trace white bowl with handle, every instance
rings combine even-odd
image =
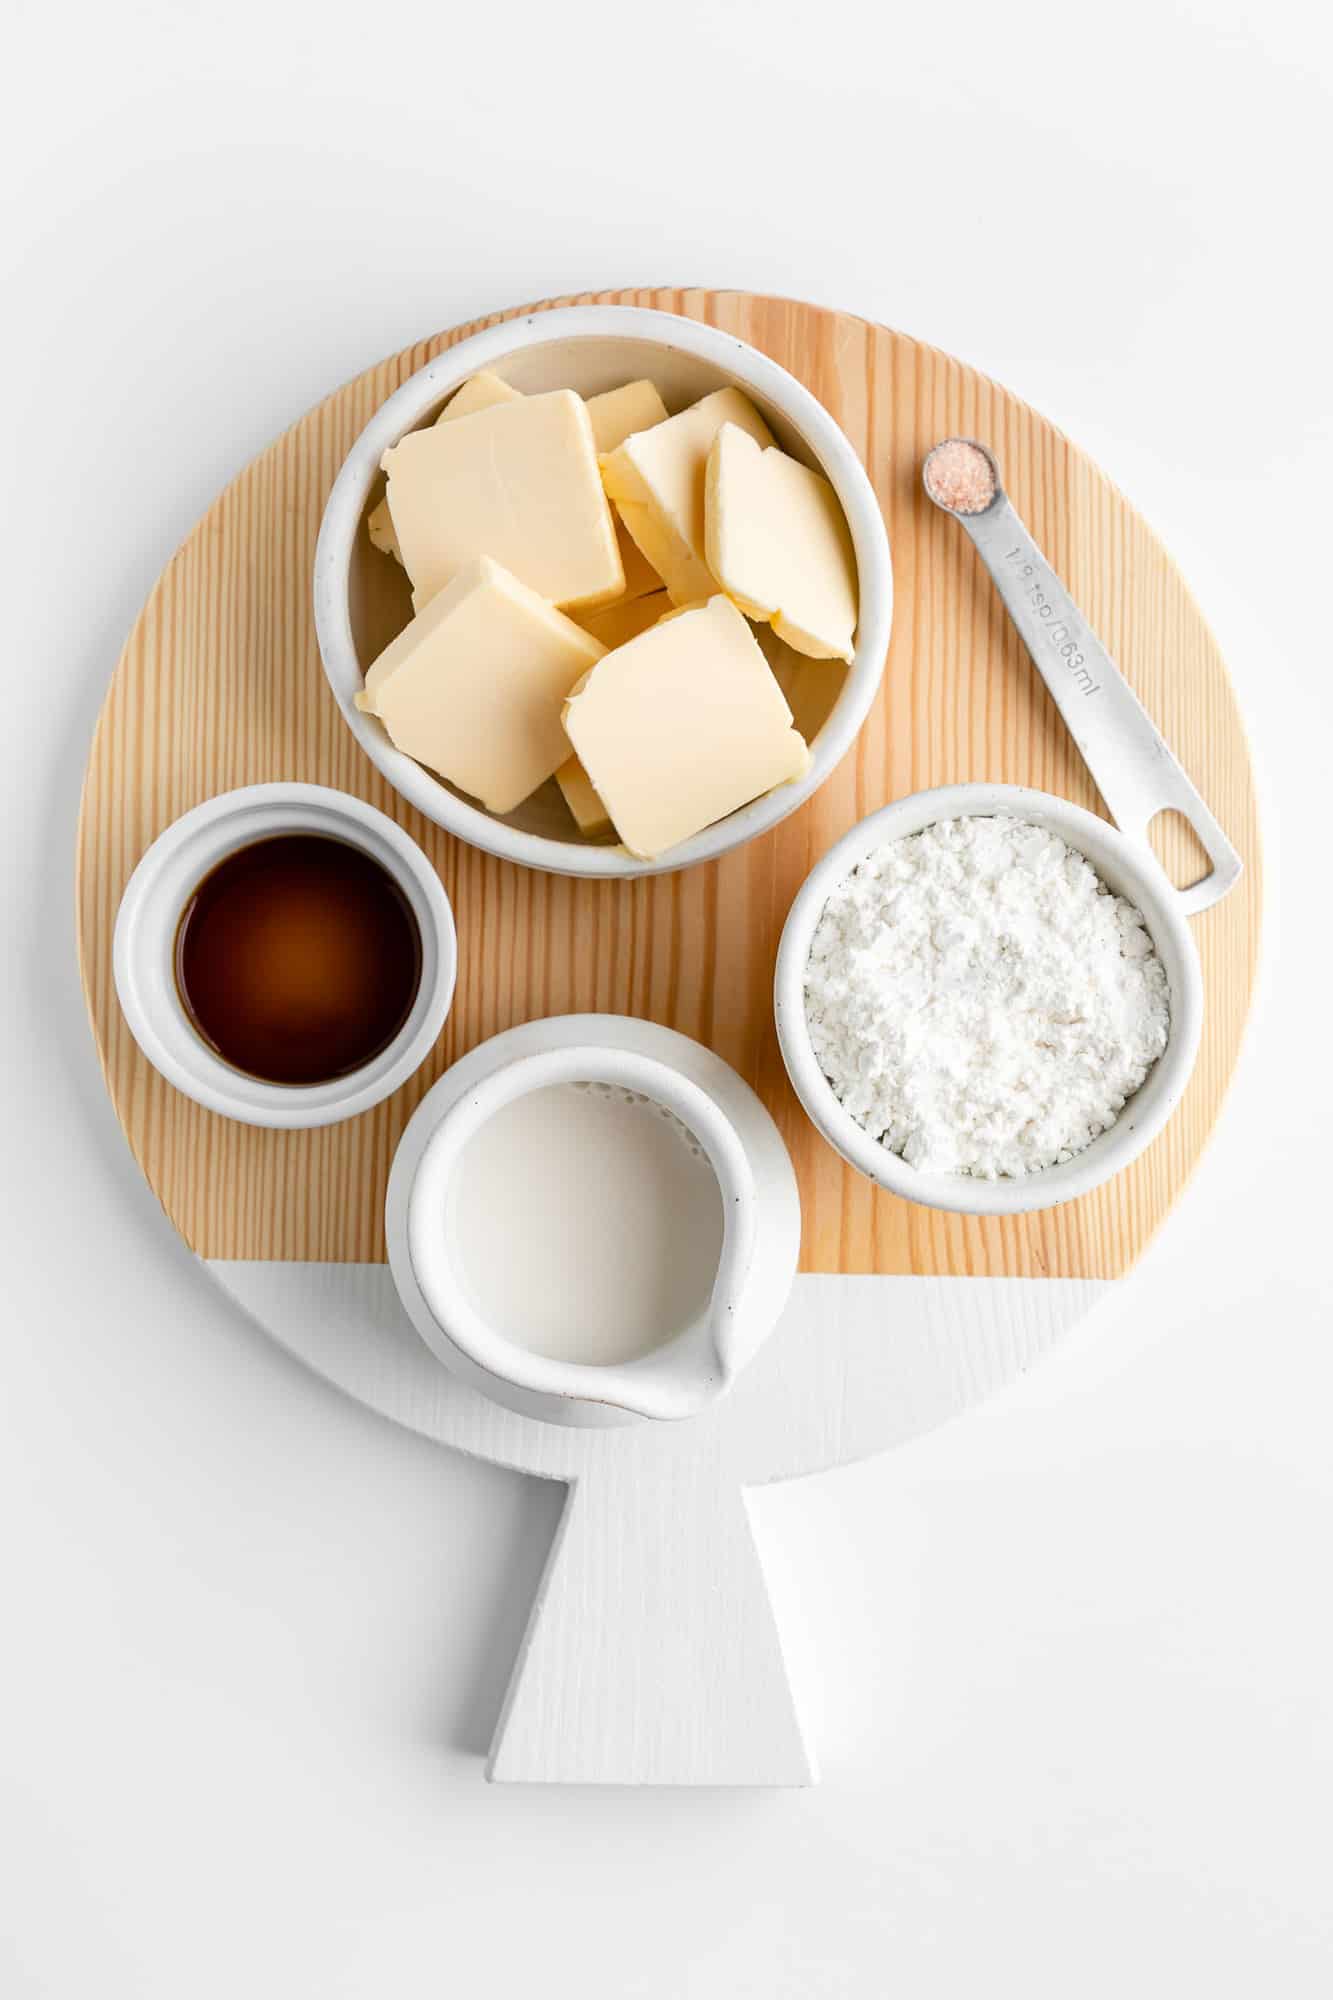
[[[714,858],[777,825],[818,788],[850,747],[879,689],[892,616],[892,569],[883,516],[864,467],[849,439],[818,400],[779,365],[729,332],[676,315],[632,307],[580,306],[535,313],[486,329],[442,353],[402,385],[377,411],[353,446],[333,485],[322,521],[314,567],[314,616],[324,669],[345,722],[367,755],[398,792],[432,821],[479,848],[527,866],[575,876],[626,878],[665,872]],[[354,707],[368,667],[411,616],[410,590],[402,567],[370,544],[364,520],[383,494],[382,454],[407,434],[428,424],[463,380],[485,368],[527,394],[568,386],[588,396],[645,376],[656,382],[672,414],[722,386],[737,385],[756,403],[782,448],[823,472],[833,486],[850,529],[859,577],[859,620],[853,661],[813,740],[810,767],[802,779],[773,790],[653,860],[638,859],[619,846],[578,837],[553,780],[508,816],[493,815],[396,748],[378,720]]]

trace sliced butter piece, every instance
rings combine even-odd
[[[570,690],[604,654],[603,645],[497,563],[482,555],[464,567],[370,666],[357,707],[378,716],[396,746],[499,814],[511,811],[557,770],[570,754],[561,713]]]
[[[571,756],[555,773],[556,781],[581,833],[590,836],[607,833],[611,827],[610,818],[587,773],[577,756]]]
[[[586,399],[598,453],[611,453],[631,435],[666,421],[668,413],[658,390],[650,380],[642,379]]]
[[[418,611],[477,556],[488,555],[551,603],[566,608],[595,607],[622,594],[624,575],[611,514],[603,491],[587,408],[574,391],[560,390],[493,405],[459,422],[440,424],[410,434],[384,454],[390,510]]]
[[[651,566],[619,517],[615,521],[618,545],[625,579],[623,598],[630,599],[661,591],[663,587],[663,579]]]
[[[762,448],[751,435],[729,421],[719,429],[709,451],[706,480],[706,559],[716,581],[747,615],[770,624],[779,637],[810,658],[851,661],[857,616],[857,574],[849,530],[832,486],[825,478],[773,446]]]
[[[504,402],[519,400],[522,393],[488,371],[482,371],[466,380],[450,399],[435,421],[442,424]],[[402,562],[402,555],[385,494],[366,520],[369,537],[374,546]]]
[[[770,625],[760,623],[756,629],[756,637],[792,713],[794,725],[809,744],[813,745],[845,688],[849,671],[848,665],[839,659],[815,659],[797,652],[776,634]]]
[[[688,409],[645,432],[633,434],[601,461],[605,487],[636,544],[679,604],[710,596],[717,588],[706,561],[705,494],[706,467],[712,443],[724,423],[733,423],[764,447],[774,442],[758,411],[740,391],[729,387],[710,394]]]
[[[671,609],[671,601],[667,593],[659,587],[654,593],[633,599],[624,598],[598,611],[579,614],[575,621],[610,650],[622,646],[654,624]]]
[[[390,513],[386,493],[367,518],[367,531],[371,542],[376,548],[402,562],[402,557]]]
[[[605,454],[617,449],[631,435],[666,421],[668,412],[658,390],[650,380],[643,379],[586,400],[598,453]],[[662,581],[620,520],[616,520],[617,536],[625,577],[624,597],[635,598],[662,589]]]
[[[466,380],[452,396],[436,418],[436,424],[443,424],[500,404],[522,400],[522,393],[490,371],[483,370]]]
[[[716,596],[703,606],[683,610],[606,656],[574,690],[563,712],[566,732],[621,840],[639,858],[653,859],[778,784],[801,777],[809,765],[809,749],[791,725],[792,715],[746,620],[727,597]]]

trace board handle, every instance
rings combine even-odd
[[[815,1767],[798,1719],[771,1604],[740,1484],[710,1457],[684,1450],[601,1462],[572,1483],[487,1761],[487,1777],[494,1782],[801,1787],[815,1782]]]
[[[1002,488],[983,513],[954,515],[970,537],[1121,832],[1148,845],[1148,826],[1161,810],[1174,809],[1188,822],[1211,862],[1210,872],[1187,888],[1175,891],[1185,915],[1195,915],[1219,901],[1242,874],[1242,859],[1038,546]]]

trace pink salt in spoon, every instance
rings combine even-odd
[[[1184,912],[1192,915],[1213,905],[1232,888],[1242,872],[1242,860],[1112,659],[1087,623],[1036,544],[1004,490],[995,454],[974,440],[954,436],[938,443],[923,460],[923,481],[930,500],[958,520],[971,539],[1121,832],[1146,844],[1149,823],[1164,809],[1175,809],[1190,824],[1211,861],[1211,872],[1179,895]]]

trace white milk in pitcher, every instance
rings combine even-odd
[[[625,1088],[598,1083],[565,1083],[533,1091],[500,1109],[468,1142],[453,1173],[447,1227],[454,1268],[475,1309],[497,1333],[531,1351],[567,1362],[613,1365],[642,1356],[697,1320],[709,1301],[724,1235],[722,1201],[714,1171],[693,1134],[666,1108]]]

